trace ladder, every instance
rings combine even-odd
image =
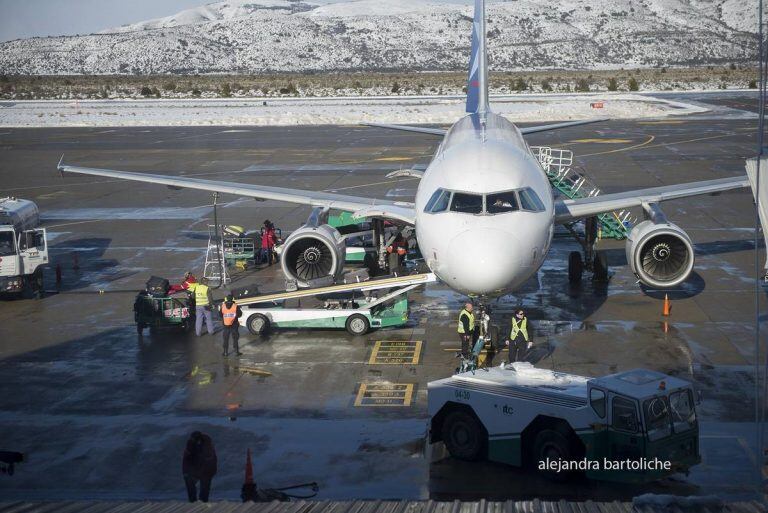
[[[600,194],[600,190],[585,174],[583,169],[573,166],[573,153],[569,150],[560,149],[543,146],[532,146],[531,150],[547,175],[553,187],[570,199],[594,197]],[[598,214],[599,225],[598,238],[611,238],[619,240],[627,238],[630,230],[636,220],[628,209],[617,212]]]
[[[231,281],[227,268],[224,251],[219,239],[216,225],[209,225],[209,235],[207,248],[203,276],[209,280],[217,280],[220,285],[225,285]]]

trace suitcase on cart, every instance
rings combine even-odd
[[[163,297],[167,296],[170,288],[169,280],[156,276],[152,276],[146,283],[146,290],[151,296],[156,297]]]

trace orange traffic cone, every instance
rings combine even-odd
[[[671,308],[671,304],[667,294],[665,294],[665,296],[663,306],[663,316],[669,316],[670,314]]]
[[[257,497],[257,488],[253,478],[253,469],[250,449],[248,449],[245,467],[245,476],[244,483],[241,490],[241,498],[243,502],[256,501]]]

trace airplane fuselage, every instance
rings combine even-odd
[[[515,125],[498,115],[488,113],[483,116],[476,114],[466,116],[453,125],[446,135],[421,179],[415,199],[417,238],[422,253],[428,266],[439,278],[453,289],[472,296],[493,297],[508,293],[521,285],[539,270],[544,261],[552,240],[554,221],[554,202],[549,180]]]

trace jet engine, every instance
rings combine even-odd
[[[346,252],[345,240],[339,231],[327,224],[314,224],[309,222],[290,235],[280,249],[281,267],[286,277],[295,280],[299,286],[308,287],[310,281],[328,276],[339,277],[343,270]]]
[[[644,221],[636,225],[631,231],[626,243],[626,256],[632,270],[642,283],[648,286],[660,288],[668,288],[676,286],[685,280],[692,271],[694,263],[694,253],[692,241],[685,231],[670,222],[659,212],[650,220]]]

